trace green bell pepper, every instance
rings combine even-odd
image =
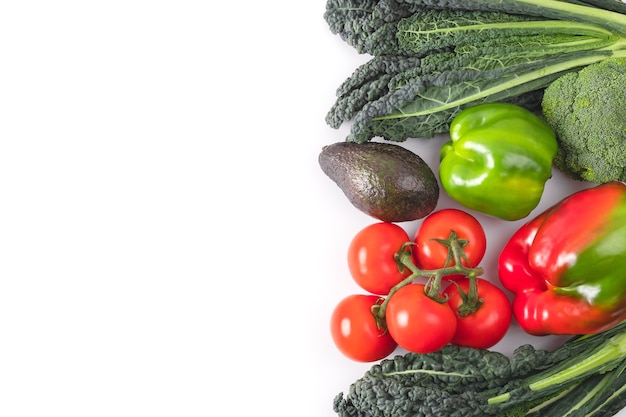
[[[527,109],[516,105],[504,103],[487,103],[463,109],[453,120],[450,127],[450,141],[445,143],[441,149],[439,173],[442,187],[451,198],[467,208],[506,220],[518,220],[527,216],[539,203],[547,180],[552,177],[552,163],[557,151],[557,143],[554,131],[545,121]]]

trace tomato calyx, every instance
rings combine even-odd
[[[371,308],[371,312],[375,320],[377,328],[380,330],[384,330],[384,333],[387,333],[387,327],[384,315],[380,313],[381,307],[384,302],[386,298],[380,297],[377,301]]]
[[[468,275],[467,277],[469,280],[469,289],[466,293],[457,282],[453,281],[453,284],[456,286],[463,303],[457,308],[460,317],[466,317],[472,314],[478,310],[481,306],[483,304],[484,300],[478,296],[478,287],[476,277],[475,275]]]
[[[463,275],[473,282],[467,295],[468,300],[465,314],[470,314],[478,308],[483,301],[478,299],[475,278],[482,275],[484,271],[482,267],[468,267],[463,264],[462,259],[466,259],[463,248],[468,242],[467,240],[459,239],[455,231],[451,230],[448,239],[433,239],[448,248],[448,256],[443,267],[436,269],[421,269],[415,265],[411,248],[416,242],[406,242],[394,256],[398,265],[399,270],[403,271],[405,267],[412,273],[392,288],[382,302],[372,306],[372,313],[378,322],[384,323],[385,311],[389,301],[394,294],[403,287],[411,284],[420,277],[428,278],[424,288],[425,295],[437,302],[444,303],[448,301],[448,295],[441,295],[442,279],[446,276],[457,274]],[[450,265],[453,259],[455,263]]]
[[[448,248],[448,253],[443,267],[448,267],[453,260],[455,261],[457,265],[461,264],[460,259],[464,260],[467,262],[469,262],[464,250],[461,250],[470,242],[465,239],[458,239],[455,231],[451,229],[451,236],[447,239],[431,238],[431,240],[436,242]],[[455,245],[458,245],[458,250],[453,250],[453,241]]]

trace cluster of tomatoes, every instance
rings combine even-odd
[[[368,294],[352,294],[340,301],[331,314],[331,335],[336,346],[346,356],[358,362],[373,362],[387,357],[399,346],[411,352],[424,353],[436,351],[449,344],[487,349],[504,338],[511,322],[512,312],[509,299],[501,289],[489,281],[478,276],[482,269],[478,266],[486,251],[486,236],[483,228],[476,218],[464,211],[450,208],[433,212],[423,220],[412,241],[404,229],[395,223],[380,222],[369,225],[355,235],[348,249],[348,266],[353,279]],[[460,250],[455,253],[453,246]]]

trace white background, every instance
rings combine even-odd
[[[193,416],[261,414],[330,417],[333,398],[371,366],[348,361],[334,349],[328,331],[328,319],[336,301],[358,290],[349,279],[344,254],[352,235],[374,220],[354,209],[335,185],[320,170],[316,160],[323,145],[343,140],[348,129],[333,130],[323,122],[337,87],[365,58],[329,32],[323,18],[325,2],[230,2],[228,7],[214,1],[109,1],[5,2],[0,8],[0,366],[0,414],[4,416]],[[487,278],[494,279],[495,253],[520,222],[506,224],[477,214],[488,230]],[[554,174],[539,208],[544,208],[583,185]],[[551,349],[560,338],[529,338],[514,327],[497,349],[508,354],[517,344],[527,342]],[[442,137],[404,143],[435,168]],[[453,205],[442,192],[439,208]],[[412,234],[420,222],[402,224]]]

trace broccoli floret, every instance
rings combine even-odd
[[[626,58],[609,58],[603,61],[585,67],[579,71],[567,73],[556,80],[545,89],[542,104],[543,115],[555,131],[559,147],[555,160],[556,167],[574,179],[597,183],[601,183],[613,180],[626,181]]]

